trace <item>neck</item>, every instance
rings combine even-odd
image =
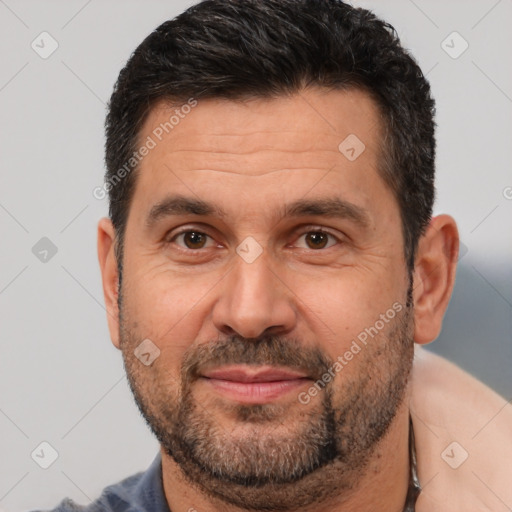
[[[355,486],[349,491],[344,491],[327,502],[317,503],[308,509],[301,507],[301,512],[370,512],[377,509],[383,512],[402,512],[408,488],[410,466],[409,455],[409,424],[408,393],[405,398],[387,433],[377,446],[363,473],[356,476]],[[185,477],[177,463],[161,449],[163,486],[166,499],[171,512],[241,512],[245,512],[251,508],[242,509],[226,503],[218,498],[207,495]],[[332,475],[327,474],[332,470],[327,467],[317,470],[323,473],[317,477],[329,479]],[[289,508],[286,512],[297,512]]]

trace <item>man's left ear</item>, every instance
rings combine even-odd
[[[414,341],[419,344],[430,343],[438,337],[441,330],[443,318],[451,296],[454,285],[459,248],[459,238],[457,226],[455,221],[450,215],[439,215],[432,219],[424,234],[420,239],[415,260],[413,288],[415,330],[414,331]]]

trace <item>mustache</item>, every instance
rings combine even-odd
[[[267,336],[256,338],[244,338],[233,334],[228,338],[222,340],[200,344],[191,347],[185,352],[181,369],[182,377],[182,382],[190,382],[198,379],[202,373],[215,367],[234,364],[282,366],[287,368],[305,373],[315,380],[321,379],[322,375],[333,365],[334,361],[319,348],[306,346],[295,340],[285,340],[281,337],[275,336]]]

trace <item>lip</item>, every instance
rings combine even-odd
[[[291,380],[308,377],[305,373],[294,371],[289,369],[269,366],[263,366],[253,367],[245,365],[233,365],[212,370],[205,372],[202,376],[207,378],[246,383],[282,381]]]
[[[244,365],[237,365],[217,369],[206,372],[201,376],[203,381],[225,397],[239,402],[252,403],[268,403],[302,386],[311,380],[306,374],[288,369],[268,366],[251,367]]]

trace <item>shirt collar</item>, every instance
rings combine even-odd
[[[159,451],[151,464],[142,476],[135,486],[133,495],[135,499],[133,503],[133,510],[139,512],[170,512],[165,496],[162,477],[162,463],[161,454]]]

